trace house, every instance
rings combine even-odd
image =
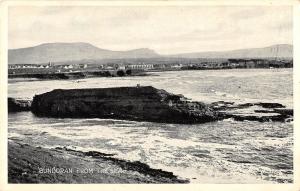
[[[16,69],[18,67],[15,65],[8,65],[8,69]]]
[[[81,69],[87,68],[87,64],[80,64],[77,66]]]
[[[36,64],[13,64],[15,65],[10,65],[9,64],[8,69],[26,69],[41,68],[49,68],[53,65],[46,64],[48,65]]]
[[[228,59],[228,65],[232,67],[245,68],[252,68],[256,67],[256,60],[252,59]]]
[[[111,70],[113,70],[115,68],[111,66],[105,66],[104,69]]]
[[[117,65],[116,68],[118,70],[126,70],[126,67],[123,65]]]
[[[126,69],[132,69],[145,70],[149,70],[154,68],[154,65],[152,64],[144,64],[142,61],[142,63],[127,65],[126,64]]]
[[[172,65],[171,68],[177,69],[181,69],[182,68],[182,64],[174,64],[176,65]]]
[[[64,69],[72,69],[73,67],[73,65],[66,65],[65,64]]]

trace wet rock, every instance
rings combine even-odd
[[[20,100],[12,98],[9,97],[8,100],[8,112],[15,112],[26,111],[30,111],[31,107],[31,100]]]
[[[237,121],[251,121],[266,122],[270,122],[274,121],[279,122],[286,122],[286,119],[289,118],[285,115],[279,115],[263,116],[246,115],[235,114],[229,114],[225,117],[232,118]]]
[[[256,103],[246,103],[244,104],[240,104],[235,107],[237,108],[246,108],[256,105]]]
[[[261,103],[257,103],[254,105],[260,106],[264,108],[285,108],[285,106],[279,103],[267,103],[259,102]]]
[[[97,158],[96,157],[110,156],[113,156],[117,154],[109,154],[103,153],[96,151],[87,151],[89,152],[85,152],[85,156],[89,156]]]
[[[270,110],[253,110],[257,113],[275,113],[288,116],[293,116],[293,109],[281,108],[275,109],[277,108]]]
[[[219,102],[214,102],[210,104],[213,109],[217,111],[222,110],[233,108],[235,107],[231,107],[234,105],[234,102],[229,102],[221,101],[217,101]]]
[[[237,121],[249,121],[268,122],[272,121],[283,122],[287,122],[291,121],[291,117],[293,116],[293,110],[291,109],[286,109],[285,106],[279,103],[264,103],[266,102],[253,103],[235,104],[230,102],[226,103],[227,102],[214,102],[212,108],[219,112],[219,115],[223,117],[222,118],[226,119],[227,118],[231,118]]]
[[[273,110],[254,110],[254,112],[259,113],[277,113]]]
[[[283,115],[288,115],[293,116],[293,109],[289,109],[283,108],[285,109],[274,109],[274,112],[279,113]]]
[[[32,108],[32,112],[38,116],[56,117],[63,118],[107,118],[157,122],[186,124],[193,123],[201,123],[218,120],[218,114],[212,108],[205,104],[200,102],[189,102],[184,96],[172,94],[165,91],[149,86],[144,87],[126,87],[110,88],[88,89],[78,89],[62,90],[58,89],[40,95],[36,95],[33,99]]]
[[[233,102],[219,101],[211,103],[211,105],[217,105],[215,106],[224,105],[232,105],[235,103]]]
[[[256,106],[267,109],[281,108],[285,108],[285,106],[279,103],[268,103],[264,102],[252,103],[234,104],[234,102],[230,102],[218,101],[220,102],[215,102],[211,104],[216,108],[220,110],[225,109],[227,110],[232,109],[243,109],[251,107]]]

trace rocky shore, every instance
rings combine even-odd
[[[154,169],[143,163],[136,161],[137,162],[132,162],[115,158],[111,154],[107,154],[94,151],[85,152],[62,148],[49,149],[27,145],[12,141],[8,141],[8,182],[11,183],[188,183],[189,181],[184,179],[180,179],[171,172],[167,172],[160,169]]]
[[[37,116],[45,117],[68,118],[105,118],[155,122],[189,124],[211,122],[227,119],[232,119],[236,121],[279,122],[288,122],[293,121],[293,110],[280,103],[265,102],[247,103],[239,103],[220,101],[208,104],[209,103],[196,102],[190,101],[182,95],[177,95],[150,86],[142,87],[139,86],[135,87],[104,88],[88,89],[73,89],[65,90],[57,89],[43,94],[37,95],[31,100],[23,100],[12,98],[8,98],[8,112],[29,111],[33,112]],[[189,181],[175,176],[172,172],[168,172],[158,169],[154,169],[143,163],[137,161],[133,162],[116,158],[114,154],[91,151],[86,152],[60,147],[50,149],[46,148],[36,147],[21,143],[16,139],[10,139],[8,143],[8,177],[9,183],[188,183]]]
[[[289,122],[293,120],[293,109],[289,109],[285,106],[279,103],[265,103],[263,102],[255,103],[235,104],[234,102],[230,102],[218,101],[220,102],[215,102],[210,105],[215,111],[218,111],[220,117],[225,119],[227,118],[231,118],[237,121],[249,121],[268,122],[272,121],[283,122]]]

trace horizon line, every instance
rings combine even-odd
[[[293,46],[293,43],[284,43],[272,44],[259,47],[254,47],[233,49],[219,50],[197,51],[199,52],[184,52],[169,54],[162,54],[158,52],[154,49],[145,47],[131,49],[123,50],[115,50],[103,48],[99,48],[99,47],[91,43],[87,42],[78,41],[76,42],[48,42],[42,43],[32,46],[17,48],[8,48],[8,52],[10,50],[16,50],[21,49],[32,48],[47,44],[78,44],[82,43],[83,44],[87,44],[95,47],[99,49],[110,51],[119,52],[124,52],[136,50],[146,49],[154,51],[156,54],[163,55],[167,55],[165,56],[172,55],[177,55],[186,54],[199,53],[218,52],[223,52],[248,49],[265,48],[281,45],[288,45]]]

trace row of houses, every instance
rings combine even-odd
[[[289,60],[281,59],[283,60],[275,59],[277,60],[263,59],[223,59],[225,60],[213,61],[203,61],[191,63],[182,64],[177,62],[173,63],[146,63],[142,62],[134,63],[116,63],[94,64],[88,68],[95,68],[102,70],[124,70],[122,71],[131,70],[170,70],[193,69],[212,69],[217,68],[215,69],[222,68],[267,68],[272,67],[276,68],[283,67],[293,67],[293,60]],[[50,62],[47,64],[20,64],[10,65],[7,67],[11,70],[18,69],[53,69],[57,71],[68,71],[84,69],[88,67],[88,64],[84,63],[76,64],[53,64]]]
[[[83,69],[87,68],[87,64],[64,64],[62,65],[57,65],[53,68],[62,69]]]
[[[42,69],[54,67],[53,66],[51,63],[51,62],[47,64],[18,64],[8,65],[8,69],[38,69],[38,68]]]
[[[293,67],[293,61],[291,60],[287,60],[273,59],[275,60],[269,59],[228,59],[228,66],[238,66],[246,68],[256,68],[256,67],[260,68],[264,68],[277,67],[275,68],[282,67]]]
[[[98,67],[99,69],[104,70],[130,70],[128,69],[135,70],[149,70],[154,69],[154,64],[146,64],[142,62],[141,63],[133,64],[128,63],[126,64],[120,63],[122,64],[117,64],[113,63],[105,64],[105,65],[103,64]]]
[[[154,69],[154,65],[152,64],[135,64],[131,65],[127,65],[126,68],[129,69],[136,69],[145,70],[149,70]]]
[[[78,69],[82,69],[87,68],[87,64],[68,64],[54,65],[50,62],[47,64],[16,64],[10,65],[9,64],[8,69],[74,69],[74,68]]]
[[[291,60],[281,60],[261,59],[228,59],[227,61],[213,62],[202,62],[198,63],[190,64],[187,65],[182,67],[182,69],[212,69],[217,68],[215,69],[230,68],[288,68],[293,67],[293,61]]]

